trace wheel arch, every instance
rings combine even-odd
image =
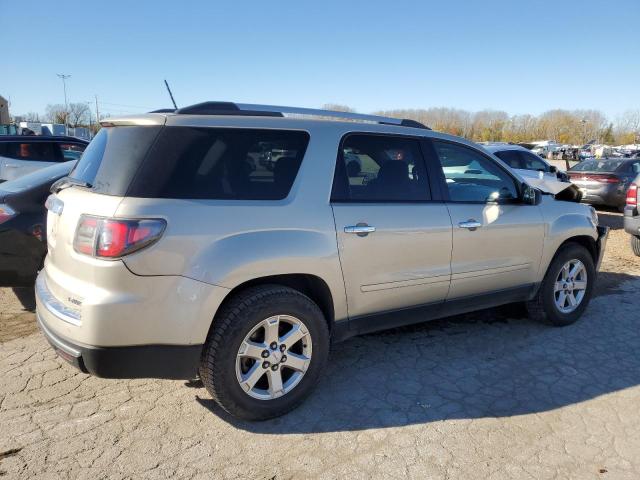
[[[332,330],[335,319],[335,309],[333,296],[327,283],[321,278],[315,275],[299,273],[293,273],[291,274],[281,274],[259,277],[244,282],[232,288],[226,296],[217,310],[219,312],[223,310],[224,306],[238,294],[249,288],[262,285],[273,285],[284,286],[296,290],[310,298],[313,302],[317,304],[324,316],[330,331]],[[211,326],[215,323],[216,318],[215,315]]]

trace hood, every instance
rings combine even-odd
[[[546,175],[542,172],[538,171],[524,170],[518,169],[519,176],[529,185],[543,191],[543,192],[555,195],[572,186],[572,184],[568,182],[562,182],[554,176]]]

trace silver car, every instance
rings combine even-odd
[[[59,354],[84,372],[108,378],[201,378],[209,393],[228,413],[247,419],[266,419],[286,413],[303,401],[326,368],[330,344],[354,335],[514,302],[526,302],[532,318],[555,326],[575,323],[588,305],[607,235],[590,206],[564,201],[533,188],[497,158],[465,139],[438,133],[410,120],[294,108],[207,102],[164,114],[156,113],[105,121],[71,175],[55,184],[48,200],[48,257],[36,283],[37,317],[41,330]],[[270,169],[255,160],[270,144],[281,153]]]

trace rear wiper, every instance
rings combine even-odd
[[[73,186],[78,186],[86,188],[92,188],[93,185],[87,182],[70,177],[64,177],[53,183],[50,190],[53,193],[57,193],[66,188]]]

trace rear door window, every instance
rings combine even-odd
[[[332,201],[393,202],[413,202],[426,201],[431,199],[425,164],[418,139],[396,136],[364,134],[350,134],[343,141],[338,157],[332,197]]]
[[[186,199],[271,200],[284,199],[290,192],[305,153],[309,139],[308,133],[299,131],[179,127],[165,127],[150,151],[147,159],[131,185],[129,196]]]

